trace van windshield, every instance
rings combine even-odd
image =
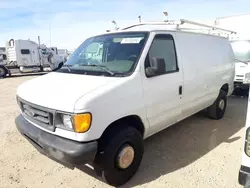
[[[235,59],[239,61],[246,62],[250,62],[250,40],[239,40],[237,41],[232,41],[231,44],[235,55]]]
[[[142,51],[148,34],[144,32],[132,32],[128,33],[121,33],[109,34],[93,37],[86,40],[80,45],[61,69],[57,70],[58,72],[71,73],[82,74],[99,75],[106,76],[123,75],[127,75],[132,72],[133,72]]]

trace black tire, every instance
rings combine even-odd
[[[3,66],[0,65],[0,78],[5,78],[7,76],[8,72],[7,68]]]
[[[233,95],[238,96],[242,95],[241,94],[241,89],[239,88],[235,88],[233,92]]]
[[[62,61],[58,66],[58,67],[53,70],[54,71],[58,71],[56,70],[60,69],[63,65]]]
[[[63,62],[61,62],[58,67],[57,69],[59,69],[63,66]]]
[[[103,139],[103,143],[100,143],[99,147],[101,148],[96,157],[94,164],[94,168],[98,176],[99,176],[107,183],[113,186],[120,186],[124,184],[131,179],[137,171],[140,165],[142,158],[144,150],[143,144],[143,140],[142,136],[138,130],[132,127],[128,126],[117,126],[121,128],[119,130],[107,135],[107,137]],[[132,163],[128,167],[123,169],[119,167],[118,162],[118,156],[120,152],[123,148],[128,146],[132,147],[134,151],[134,157]]]
[[[40,66],[40,72],[43,72],[44,71],[43,66]]]
[[[207,113],[209,118],[218,120],[222,118],[223,118],[227,105],[227,95],[225,91],[221,90],[219,95],[215,102],[209,107],[208,106]],[[221,104],[223,103],[224,105]]]

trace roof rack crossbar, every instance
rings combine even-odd
[[[182,19],[180,20],[183,25],[185,23],[195,25],[203,27],[210,28],[213,30],[220,30],[226,32],[228,32],[232,34],[236,34],[236,32],[234,31],[229,30],[217,27],[204,24],[188,20],[184,19]]]
[[[180,22],[178,23],[174,22],[176,23],[172,22],[168,21],[169,22],[145,22],[137,24],[132,25],[122,29],[122,30],[126,30],[134,27],[145,25],[177,25],[182,23]]]
[[[192,21],[184,19],[180,19],[179,21],[174,21],[170,20],[172,21],[156,22],[146,22],[132,25],[122,29],[122,30],[126,30],[134,27],[146,25],[176,25],[176,29],[179,30],[184,30],[188,28],[183,28],[183,29],[179,27],[181,25],[186,24],[184,23],[194,25],[202,27],[209,28],[213,30],[216,30],[225,32],[231,34],[236,34],[236,32],[234,31],[229,30],[221,28],[214,26],[207,25],[205,24]]]

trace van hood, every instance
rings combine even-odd
[[[18,87],[17,92],[18,97],[22,98],[22,99],[34,104],[45,107],[61,111],[70,112],[74,112],[74,107],[77,100],[81,97],[103,86],[115,81],[120,78],[114,77],[93,76],[87,75],[72,74],[58,73],[54,72],[36,78],[25,82]]]

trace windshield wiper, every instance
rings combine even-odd
[[[97,67],[101,68],[103,70],[108,73],[112,76],[116,75],[115,74],[115,73],[107,69],[106,66],[95,64],[88,64],[90,65],[84,64],[77,64],[80,66],[84,66]]]
[[[73,66],[72,65],[68,65],[65,64],[61,67],[66,67],[67,68],[69,72],[71,72],[71,68],[69,68]]]
[[[239,60],[240,59],[235,59],[236,62],[240,62],[245,64],[247,65],[249,64],[245,61]]]

